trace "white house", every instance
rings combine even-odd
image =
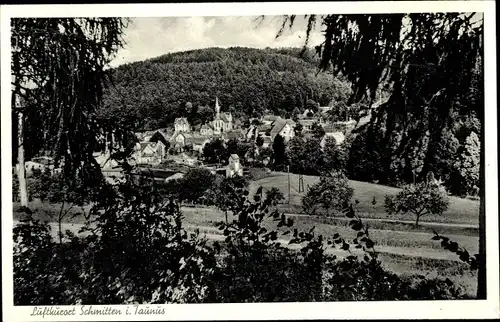
[[[37,157],[33,158],[29,161],[25,161],[25,169],[27,174],[30,174],[33,170],[37,170],[44,171],[45,169],[49,169],[52,173],[54,170],[54,160],[49,157],[43,156],[41,157]]]
[[[214,128],[209,124],[203,124],[200,130],[200,134],[206,136],[212,136],[214,133]]]
[[[227,167],[226,168],[226,177],[232,177],[236,175],[242,176],[243,174],[243,169],[240,163],[240,160],[238,155],[236,154],[232,154],[229,159],[229,163]]]
[[[188,120],[187,122],[187,118],[181,117],[183,118],[176,118],[174,122],[175,132],[177,133],[186,132],[190,132],[190,126]]]
[[[139,164],[151,164],[155,165],[160,163],[165,160],[166,146],[160,141],[156,142],[142,142],[137,144],[135,148],[134,157],[135,161]]]
[[[289,119],[278,119],[274,124],[270,134],[272,140],[274,141],[275,138],[278,134],[283,137],[285,142],[289,142],[288,141],[295,136],[294,128],[296,124],[293,120]]]

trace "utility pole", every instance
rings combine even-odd
[[[290,172],[289,165],[287,165],[288,179],[288,204],[290,204],[291,195],[290,194],[291,190],[290,185]]]

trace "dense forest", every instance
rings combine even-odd
[[[153,59],[123,65],[113,70],[113,84],[105,93],[101,115],[127,126],[131,126],[135,129],[149,129],[171,125],[175,117],[199,115],[193,122],[201,124],[199,107],[213,107],[217,95],[223,111],[231,111],[237,116],[259,116],[266,108],[278,115],[286,116],[298,110],[303,110],[307,101],[311,99],[322,105],[328,105],[332,100],[346,101],[351,88],[344,82],[327,73],[318,73],[318,59],[311,50],[303,52],[300,48],[262,49],[236,47],[227,49],[211,48],[167,54]]]

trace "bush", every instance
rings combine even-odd
[[[344,205],[349,202],[353,195],[354,190],[348,186],[348,181],[345,175],[341,172],[333,172],[328,176],[324,176],[320,177],[320,182],[316,183],[308,190],[306,195],[302,199],[303,210],[306,214],[313,215],[317,213],[318,208],[321,208],[326,211],[327,216],[333,215],[335,211],[341,210]]]
[[[423,277],[409,276],[401,277],[382,268],[380,261],[366,256],[364,260],[360,260],[355,256],[349,256],[344,259],[336,261],[329,261],[326,268],[325,277],[324,301],[354,301],[407,300],[443,300],[464,298],[462,290],[454,285],[449,279],[427,279]]]
[[[129,180],[117,187],[118,194],[112,198],[103,197],[102,202],[94,206],[91,211],[96,217],[94,228],[87,230],[91,234],[86,237],[71,236],[71,242],[57,245],[51,239],[47,226],[36,224],[31,220],[16,227],[14,234],[15,242],[15,267],[16,305],[22,304],[37,305],[92,303],[97,304],[151,303],[192,303],[210,301],[213,297],[212,275],[216,270],[215,252],[194,234],[189,234],[182,228],[182,217],[178,204],[171,200],[165,201],[150,183],[136,185]]]

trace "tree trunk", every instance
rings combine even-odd
[[[480,173],[479,177],[480,191],[479,195],[480,199],[479,220],[479,260],[478,271],[477,294],[477,299],[486,299],[486,243],[485,239],[486,235],[485,226],[485,191],[486,187],[485,178],[485,149],[484,116],[481,119],[483,123],[481,127],[481,134],[480,161]],[[483,106],[482,110],[485,108]]]
[[[419,223],[420,215],[417,214],[416,219],[416,227],[419,227]]]
[[[25,169],[24,146],[24,114],[19,105],[20,105],[19,98],[18,94],[14,93],[15,97],[16,106],[18,109],[18,176],[19,186],[20,200],[21,206],[28,207],[28,197],[26,177]]]

